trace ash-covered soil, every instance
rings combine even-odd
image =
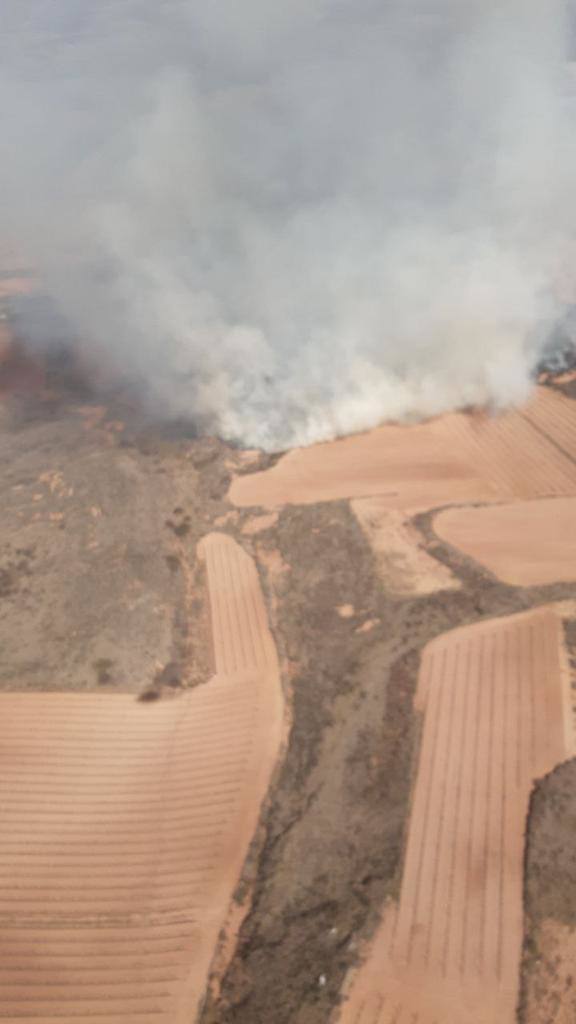
[[[413,523],[428,554],[444,563],[461,582],[461,590],[404,598],[391,590],[347,501],[282,510],[276,520],[253,523],[265,510],[234,511],[225,500],[231,473],[262,467],[219,441],[149,426],[121,403],[100,405],[57,377],[27,382],[25,371],[0,404],[0,491],[4,499],[0,531],[0,686],[4,689],[128,690],[141,698],[162,698],[207,679],[212,670],[203,577],[195,552],[198,539],[214,527],[230,533],[257,559],[280,654],[291,722],[288,747],[271,792],[239,896],[251,895],[238,943],[217,995],[207,1002],[200,1021],[209,1024],[329,1024],[346,972],[376,924],[384,899],[397,893],[420,724],[411,707],[422,646],[434,636],[456,626],[576,596],[574,585],[527,588],[507,587],[435,539],[431,514],[416,517]],[[528,855],[529,909],[540,884],[541,862]],[[532,943],[545,912],[529,910],[527,939]],[[527,1000],[524,1024],[541,1024]],[[533,808],[531,830],[539,818]]]

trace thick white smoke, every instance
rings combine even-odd
[[[0,10],[0,231],[23,249],[96,361],[127,376],[162,416],[186,416],[229,438],[271,449],[318,440],[394,418],[475,403],[507,404],[526,396],[536,351],[558,311],[551,284],[572,240],[576,217],[576,134],[567,93],[568,20],[563,0],[241,0],[121,0],[80,5],[76,0],[3,0]]]

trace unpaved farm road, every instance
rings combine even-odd
[[[83,395],[61,368],[34,368],[11,354],[0,369],[0,759],[0,1020],[135,1022],[144,1019],[221,1024],[504,1024],[564,1024],[575,1019],[576,803],[571,659],[575,650],[576,564],[570,528],[572,502],[576,500],[576,403],[558,389],[540,389],[529,406],[500,420],[456,415],[413,427],[391,427],[284,457],[271,466],[257,453],[236,452],[220,442],[143,424],[133,406]]]

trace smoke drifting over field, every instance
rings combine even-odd
[[[576,136],[567,86],[567,18],[564,0],[245,0],[237,5],[224,0],[117,0],[88,5],[69,0],[3,0],[0,16],[0,231],[19,244],[96,362],[129,378],[159,415],[196,418],[203,428],[242,442],[272,449],[368,427],[382,420],[485,401],[498,405],[523,399],[538,352],[560,310],[551,283],[568,255],[575,225]]]

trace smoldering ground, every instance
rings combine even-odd
[[[477,403],[504,405],[526,397],[533,368],[564,306],[554,282],[570,258],[575,216],[576,136],[567,70],[569,17],[563,0],[292,0],[291,4],[253,0],[234,5],[220,0],[121,0],[84,6],[71,0],[4,0],[0,14],[0,207],[2,236],[14,241],[94,365],[131,382],[154,414],[192,419],[227,438],[271,449],[323,439],[395,418]],[[27,332],[37,346],[54,344],[54,326],[35,315]]]

